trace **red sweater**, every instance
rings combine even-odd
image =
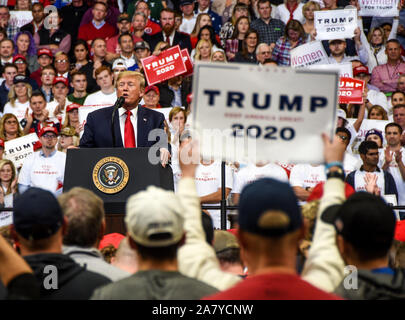
[[[303,280],[298,275],[279,273],[270,273],[254,276],[250,276],[233,287],[217,294],[204,298],[204,300],[337,300],[342,299],[337,296],[323,291]]]
[[[93,24],[92,22],[89,23],[84,25],[79,28],[78,39],[82,39],[86,41],[91,40],[95,40],[93,39],[100,38],[107,39],[114,36],[116,33],[116,31],[114,27],[106,22],[100,29],[96,29]]]

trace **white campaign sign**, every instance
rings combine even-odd
[[[359,0],[360,9],[359,14],[361,16],[368,16],[387,17],[391,17],[398,16],[399,12],[398,11],[398,0]]]
[[[385,127],[390,121],[384,120],[374,120],[364,119],[355,139],[354,139],[352,144],[351,147],[352,151],[354,154],[358,154],[358,148],[361,142],[364,141],[366,133],[368,131],[372,129],[376,129],[381,131],[383,135],[383,145],[387,144],[386,143],[384,131]],[[357,119],[354,119],[351,118],[347,119],[352,126]]]
[[[291,66],[295,68],[321,64],[328,64],[328,56],[325,51],[320,41],[313,41],[299,46],[290,51],[291,61]]]
[[[354,9],[345,9],[341,10],[314,11],[315,17],[315,28],[317,33],[316,40],[327,40],[338,39],[353,38],[355,29],[358,27],[357,22],[357,11]]]
[[[81,106],[79,109],[78,107],[79,122],[82,124],[83,128],[85,124],[87,119],[88,114],[92,112],[103,108],[109,107],[112,105],[87,105],[85,106]],[[82,130],[80,133],[80,137],[81,137],[84,131]]]
[[[36,133],[32,133],[25,136],[8,141],[5,142],[5,146],[3,158],[11,160],[14,164],[16,168],[21,167],[23,163],[27,156],[28,156],[34,152],[33,145],[39,140]]]
[[[19,28],[32,21],[33,19],[32,12],[30,11],[10,11],[10,17],[9,24],[15,26],[19,27]]]
[[[335,64],[323,64],[308,66],[308,69],[315,70],[323,70],[334,71],[338,71],[340,77],[348,77],[352,78],[353,76],[352,64],[349,62],[345,63]]]
[[[290,68],[251,66],[244,64],[218,64],[196,63],[194,71],[193,96],[193,134],[200,143],[202,156],[241,162],[266,160],[290,163],[323,163],[323,145],[320,133],[325,132],[333,135],[335,125],[338,84],[338,73],[334,71],[314,71]]]

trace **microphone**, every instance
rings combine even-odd
[[[111,130],[113,145],[114,149],[116,147],[115,134],[115,129],[114,122],[115,114],[116,110],[117,110],[122,107],[125,101],[125,98],[122,96],[118,98],[113,107],[113,110],[111,120]]]

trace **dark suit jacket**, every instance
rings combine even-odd
[[[181,49],[188,49],[189,54],[191,54],[192,49],[190,37],[189,35],[182,33],[180,33],[176,31],[174,37],[173,41],[172,46],[179,45]],[[151,50],[151,52],[153,52],[156,46],[160,41],[164,41],[163,33],[159,32],[151,36],[148,43],[149,43]]]
[[[108,107],[92,112],[88,115],[83,134],[80,140],[80,147],[87,148],[109,148],[113,147],[113,143],[111,131],[111,120],[114,107]],[[170,150],[167,146],[167,137],[164,132],[164,115],[161,113],[144,107],[138,106],[137,119],[137,147],[150,147],[160,140],[158,137],[155,141],[148,141],[148,135],[151,130],[159,128],[163,130],[164,137],[166,145],[164,147]],[[114,125],[116,147],[123,147],[122,139],[119,122],[119,115],[118,110],[115,112]]]

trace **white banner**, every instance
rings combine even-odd
[[[203,156],[242,162],[265,160],[293,163],[323,163],[323,145],[320,133],[325,132],[333,136],[335,126],[338,85],[338,72],[300,70],[289,68],[252,66],[244,64],[214,64],[198,63],[195,67],[193,90],[193,133],[200,142],[200,146]]]
[[[301,67],[305,67],[313,65],[322,64],[328,64],[328,56],[325,51],[321,42],[319,41],[313,41],[299,46],[290,51],[291,61],[291,66],[295,68]]]
[[[399,15],[398,8],[398,0],[358,0],[360,7],[359,16],[366,16],[387,17],[393,17]]]
[[[385,120],[374,120],[364,119],[355,139],[354,140],[351,146],[352,151],[354,154],[358,154],[358,148],[361,142],[364,141],[366,133],[370,130],[372,129],[376,129],[381,131],[383,136],[383,145],[387,144],[386,143],[385,134],[385,126],[391,121]],[[350,119],[347,119],[349,123],[353,125],[354,123],[357,119],[352,118],[348,118]]]
[[[353,72],[352,65],[349,61],[345,63],[335,64],[324,64],[314,65],[308,66],[308,69],[315,70],[320,70],[335,71],[339,72],[339,76],[342,77],[348,77],[352,78],[353,76]]]
[[[10,17],[9,24],[20,28],[33,20],[32,13],[31,11],[10,11]]]
[[[36,133],[32,133],[22,137],[14,139],[10,141],[5,141],[5,146],[3,158],[11,160],[14,164],[16,168],[21,167],[27,156],[28,156],[34,152],[34,148],[33,147],[35,143],[39,140]]]
[[[357,22],[357,10],[353,9],[345,9],[341,10],[314,11],[315,17],[315,28],[317,33],[316,40],[327,40],[340,39],[353,38],[355,29],[358,27]]]

